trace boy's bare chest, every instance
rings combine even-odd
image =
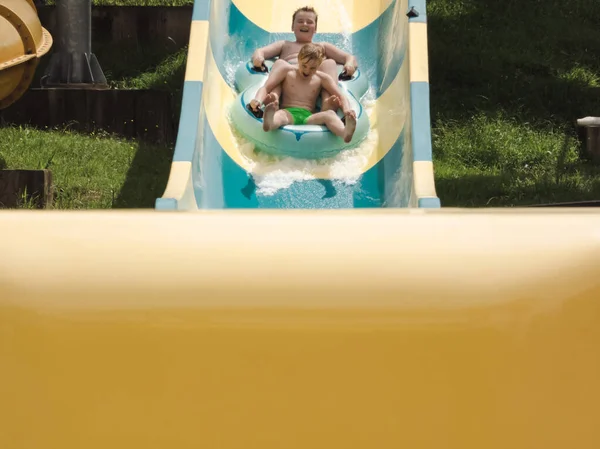
[[[282,88],[287,94],[291,94],[295,96],[304,96],[310,98],[314,96],[316,98],[321,89],[321,80],[316,76],[311,77],[311,79],[303,79],[297,76],[297,73],[292,72],[286,76]]]
[[[298,54],[303,45],[303,44],[298,43],[294,42],[286,42],[283,47],[280,56],[280,58],[284,59],[288,59],[290,57],[297,57]]]

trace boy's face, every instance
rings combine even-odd
[[[297,40],[301,42],[311,42],[314,35],[316,31],[316,17],[314,13],[305,11],[301,11],[296,14],[296,16],[292,25],[292,30],[294,33]]]
[[[308,78],[314,75],[317,71],[320,65],[320,61],[316,59],[303,59],[299,61],[298,71],[299,70],[301,77]]]

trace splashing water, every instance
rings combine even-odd
[[[344,4],[343,0],[328,0],[325,2],[328,10],[334,10],[339,18],[340,23],[341,27],[341,36],[342,41],[341,46],[345,51],[351,51],[352,45],[351,46],[352,25],[352,21],[348,12]]]

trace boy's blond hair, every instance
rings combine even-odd
[[[311,60],[317,60],[320,62],[325,59],[325,53],[322,45],[312,43],[308,43],[303,45],[298,54],[298,61]]]
[[[315,25],[317,25],[318,19],[318,15],[314,7],[310,6],[305,6],[296,10],[293,14],[292,21],[292,26],[294,22],[296,17],[296,15],[300,12],[306,12],[313,13],[315,16]]]

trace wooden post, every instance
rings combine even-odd
[[[586,117],[577,120],[577,125],[579,128],[578,133],[583,145],[583,155],[587,158],[591,160],[593,164],[600,165],[600,117]]]
[[[52,185],[52,176],[50,170],[0,170],[0,208],[18,208],[28,207],[40,209],[51,207],[53,198]]]

